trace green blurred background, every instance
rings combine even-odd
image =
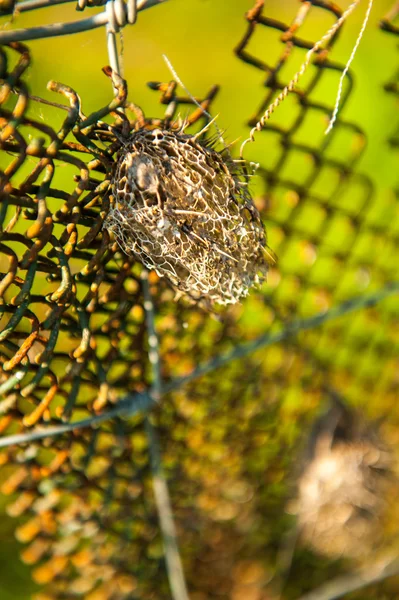
[[[218,124],[224,130],[229,141],[246,136],[248,132],[247,122],[265,96],[262,73],[238,60],[233,51],[246,29],[245,12],[253,6],[253,0],[172,0],[139,14],[136,26],[123,30],[123,73],[129,84],[129,98],[144,109],[146,116],[160,117],[164,113],[158,95],[146,87],[147,81],[168,81],[172,78],[161,56],[166,54],[182,80],[193,95],[202,97],[213,84],[219,84],[221,89],[212,107],[213,114],[219,114]],[[386,143],[397,118],[397,108],[391,97],[382,91],[383,85],[393,76],[397,61],[397,39],[379,31],[377,23],[392,4],[391,0],[379,0],[375,4],[370,21],[353,64],[356,82],[354,91],[343,113],[345,119],[355,121],[367,134],[369,142],[358,169],[367,173],[376,185],[378,198],[391,197],[398,182],[397,158]],[[78,90],[86,114],[109,102],[112,92],[109,81],[100,69],[108,63],[104,28],[84,33],[28,43],[35,60],[26,79],[33,94],[57,101],[63,101],[45,89],[47,82],[53,78]],[[18,557],[19,547],[13,536],[15,525],[4,513],[4,502],[0,503],[2,518],[0,528],[0,600],[27,600],[36,588],[30,581],[29,569],[21,564]],[[92,8],[83,14],[74,12],[73,5],[65,5],[18,16],[13,24],[6,25],[7,18],[2,19],[1,26],[23,28],[45,23],[80,19],[96,11]],[[337,62],[346,63],[360,29],[366,6],[364,1],[347,22],[334,49],[334,58]],[[268,16],[290,23],[298,8],[298,0],[267,0],[265,10]],[[315,10],[301,32],[301,37],[315,40],[321,37],[333,20],[322,11]],[[273,63],[281,49],[277,35],[272,35],[257,36],[251,50]],[[246,157],[262,164],[277,151],[259,134],[255,143],[247,147]],[[32,107],[34,117],[55,125],[59,117],[42,105]],[[283,124],[292,119],[293,103],[289,100],[273,117],[273,122]],[[337,91],[339,73],[322,88],[323,98],[329,97],[332,104]],[[289,61],[284,74],[288,79],[303,58],[303,52],[296,60]],[[321,118],[319,124],[309,123],[308,134],[314,138],[315,125],[322,132],[327,123]],[[345,139],[333,148],[337,156],[345,152]],[[275,249],[277,244],[271,231],[270,246]],[[260,182],[254,181],[254,192],[261,190]],[[306,127],[301,134],[306,136]]]

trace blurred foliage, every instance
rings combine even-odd
[[[169,395],[157,414],[162,450],[178,525],[191,599],[267,600],[272,597],[267,585],[272,576],[282,540],[294,522],[283,508],[293,493],[293,473],[297,467],[300,442],[324,399],[324,385],[329,384],[372,417],[388,416],[383,427],[390,443],[398,442],[399,426],[395,405],[398,390],[397,329],[393,318],[399,311],[397,297],[383,304],[298,336],[294,341],[261,350]],[[269,243],[281,260],[260,293],[255,291],[243,304],[229,309],[219,320],[187,305],[174,305],[171,292],[162,282],[152,281],[166,379],[186,374],[200,362],[298,316],[309,316],[353,295],[370,292],[397,274],[398,209],[394,191],[398,185],[397,157],[387,142],[398,118],[394,98],[382,88],[392,78],[397,66],[397,39],[378,30],[378,21],[391,5],[391,0],[377,2],[354,64],[355,87],[341,116],[366,132],[368,144],[355,169],[370,176],[375,192],[364,222],[357,223],[363,200],[363,180],[353,180],[335,196],[331,194],[341,174],[327,166],[313,184],[301,209],[298,188],[314,166],[308,156],[292,150],[285,159],[276,185],[259,176],[252,187],[267,227]],[[139,14],[137,25],[123,31],[123,70],[129,85],[129,98],[144,109],[147,117],[163,116],[158,96],[144,85],[149,81],[171,80],[161,56],[165,53],[192,94],[201,98],[214,82],[222,87],[211,109],[229,140],[248,135],[247,123],[264,99],[264,74],[234,56],[233,50],[245,30],[244,12],[253,6],[253,0],[200,0],[174,0]],[[56,79],[74,88],[82,97],[86,114],[110,101],[110,84],[100,71],[108,62],[103,29],[62,38],[30,42],[34,63],[26,79],[32,92],[53,101],[60,99],[45,90],[48,79]],[[331,562],[303,549],[297,549],[285,595],[288,600],[351,567],[343,561]],[[3,519],[1,535],[8,554],[0,563],[1,598],[28,599],[36,588],[28,582],[27,569],[16,561],[16,544],[11,534],[15,524]],[[152,499],[137,503],[137,515],[149,514],[148,527],[137,525],[137,536],[145,538],[149,550],[140,568],[143,580],[158,577],[158,597],[168,597],[161,546]],[[283,149],[279,136],[268,130],[248,146],[247,157],[273,172]],[[361,5],[342,30],[333,52],[334,61],[344,64],[352,50],[364,13]],[[280,32],[265,29],[252,39],[250,51],[273,65],[281,52]],[[145,439],[140,419],[135,419],[128,430],[136,467],[145,475],[144,489],[149,489]],[[325,115],[310,113],[292,142],[320,144],[326,124]],[[19,27],[71,19],[71,5],[19,16],[15,25]],[[325,156],[332,160],[348,161],[361,140],[340,129]],[[332,23],[332,17],[316,7],[301,30],[301,38],[317,40]],[[269,1],[265,8],[266,16],[290,23],[298,10],[298,1]],[[366,600],[398,597],[398,581],[392,580],[347,597]],[[311,101],[333,104],[340,72],[323,79],[312,94]],[[269,123],[289,129],[294,122],[298,108],[297,98],[289,97]],[[43,105],[33,105],[33,116],[55,127],[60,125],[59,114]],[[288,81],[302,61],[305,53],[296,49],[280,75]],[[71,168],[59,167],[55,181],[59,188],[71,189]],[[143,315],[135,305],[135,335],[142,336]],[[321,239],[317,237],[327,214],[334,216]],[[311,70],[300,85],[305,87],[315,73]],[[296,210],[293,231],[285,227]],[[283,180],[294,181],[291,189],[279,184]],[[128,450],[119,464],[129,465]],[[75,463],[81,465],[77,439]],[[325,197],[325,206],[310,197]],[[124,367],[116,364],[113,379]],[[22,452],[15,451],[16,460],[22,461]],[[92,460],[93,470],[102,466]]]

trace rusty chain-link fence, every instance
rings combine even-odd
[[[10,497],[7,513],[19,519],[16,538],[25,544],[21,558],[33,567],[33,579],[45,590],[36,597],[102,599],[187,597],[181,581],[173,576],[177,554],[167,508],[162,517],[162,499],[169,504],[161,463],[166,473],[190,598],[270,599],[269,585],[281,540],[289,525],[283,511],[288,492],[284,482],[295,456],[299,434],[324,395],[332,388],[359,404],[366,395],[385,411],[393,407],[398,394],[398,302],[397,255],[399,238],[397,196],[377,194],[371,177],[356,168],[366,146],[366,132],[340,116],[330,136],[323,136],[324,120],[332,114],[334,96],[325,93],[326,81],[337,81],[345,66],[335,62],[333,49],[340,32],[315,58],[306,79],[289,98],[291,113],[286,123],[270,120],[258,136],[274,151],[257,156],[263,189],[255,200],[278,260],[261,289],[253,291],[242,307],[209,312],[202,307],[174,297],[174,291],[152,272],[147,280],[138,261],[123,254],[103,225],[109,210],[109,181],[119,137],[126,127],[170,126],[183,105],[193,105],[193,122],[210,120],[173,82],[155,85],[167,114],[150,120],[114,69],[104,69],[110,80],[110,104],[87,116],[79,94],[64,82],[49,82],[55,101],[40,100],[40,90],[30,89],[27,75],[32,54],[21,37],[13,39],[10,28],[0,51],[1,238],[0,247],[1,372],[0,385],[2,493]],[[327,1],[299,2],[289,23],[268,16],[268,6],[258,1],[247,14],[246,32],[235,48],[237,56],[262,77],[266,95],[248,123],[252,127],[278,92],[288,83],[287,65],[295,65],[316,42],[301,33],[316,14],[324,14],[330,24],[340,16],[343,8]],[[309,582],[310,556],[299,555],[286,596],[295,597],[336,572],[330,565],[319,564],[319,575]],[[105,11],[97,23],[109,27],[111,62],[115,61],[115,31],[135,18],[126,11],[143,3],[126,3],[119,25]],[[31,106],[45,106],[60,122],[56,129],[33,117]],[[394,9],[382,23],[382,29],[397,35]],[[342,107],[348,102],[354,86],[352,76],[346,78]],[[388,123],[386,134],[393,148],[398,142],[394,124]],[[218,89],[214,87],[200,103],[207,112]],[[279,53],[268,55],[268,36],[278,43]],[[387,93],[397,94],[397,79],[386,84]],[[292,424],[278,427],[288,415]],[[21,2],[21,10],[29,10],[29,2]],[[159,366],[161,379],[154,385]]]

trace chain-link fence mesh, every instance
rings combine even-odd
[[[388,412],[398,394],[398,345],[397,256],[399,234],[395,195],[376,195],[371,178],[356,169],[366,145],[366,135],[356,124],[339,117],[331,136],[324,137],[325,120],[333,111],[333,96],[325,92],[326,81],[337,81],[344,67],[333,59],[334,38],[326,50],[319,52],[302,84],[289,99],[291,114],[287,122],[270,121],[259,136],[272,151],[257,156],[264,189],[256,200],[278,261],[261,290],[254,290],[242,308],[214,312],[175,298],[169,284],[150,273],[162,367],[162,403],[154,411],[191,598],[267,599],[278,549],[291,519],[283,512],[288,493],[286,479],[296,455],[299,434],[328,388],[335,388],[357,404],[372,396],[372,405]],[[178,95],[175,83],[156,85],[168,110],[165,118],[150,120],[127,97],[123,80],[106,70],[118,93],[109,105],[87,116],[76,91],[53,81],[48,87],[61,95],[47,108],[60,120],[57,130],[32,117],[31,105],[41,104],[25,81],[31,53],[21,42],[10,42],[0,53],[0,113],[2,160],[1,190],[1,382],[0,427],[4,436],[28,433],[32,428],[65,426],[65,432],[8,447],[2,455],[2,493],[10,496],[7,513],[21,519],[15,535],[26,545],[21,558],[33,567],[33,579],[45,589],[40,599],[82,597],[91,600],[126,598],[166,598],[170,596],[165,569],[165,556],[152,489],[154,465],[150,465],[148,428],[139,410],[148,406],[151,366],[140,263],[123,254],[102,225],[109,211],[110,176],[124,126],[169,126],[183,104],[192,104],[192,99]],[[271,17],[261,1],[247,14],[246,32],[236,47],[237,56],[264,77],[265,98],[248,123],[253,126],[273,98],[288,82],[287,65],[295,69],[316,40],[306,38],[306,27],[315,15],[325,14],[330,24],[341,15],[341,8],[331,2],[299,2],[289,23]],[[311,555],[300,552],[293,566],[291,596],[318,584],[338,567],[318,562],[315,576]],[[346,81],[342,109],[354,88],[351,75]],[[201,105],[208,111],[217,90],[213,87]],[[390,15],[383,28],[398,33]],[[197,106],[192,120],[208,120]],[[279,52],[268,54],[268,35]],[[87,419],[94,427],[69,425]],[[395,80],[386,89],[398,93]],[[351,312],[326,324],[323,320]]]

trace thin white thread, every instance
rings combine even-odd
[[[166,55],[162,55],[163,58],[167,66],[176,82],[180,85],[185,92],[190,98],[197,107],[201,109],[204,115],[211,119],[212,117],[210,113],[196,100],[182,81],[178,75],[171,62]],[[219,140],[230,155],[228,144],[225,141],[223,137],[222,132],[215,121],[215,119],[213,119],[213,123],[218,136]]]
[[[369,0],[368,6],[363,23],[354,47],[340,79],[336,100],[333,112],[327,128],[324,135],[326,135],[331,131],[336,121],[337,116],[342,93],[343,85],[344,80],[347,73],[354,58],[361,40],[365,31],[373,4],[373,0]]]
[[[320,49],[324,43],[329,41],[344,22],[350,15],[359,3],[361,0],[354,0],[342,15],[314,46],[309,50],[304,61],[299,70],[294,76],[289,83],[266,110],[262,117],[252,129],[250,132],[249,136],[242,144],[240,148],[240,155],[242,158],[245,145],[249,142],[254,142],[255,138],[254,137],[256,131],[261,131],[267,121],[275,110],[287,96],[289,92],[293,91],[300,78],[306,71],[310,63],[312,55]]]

